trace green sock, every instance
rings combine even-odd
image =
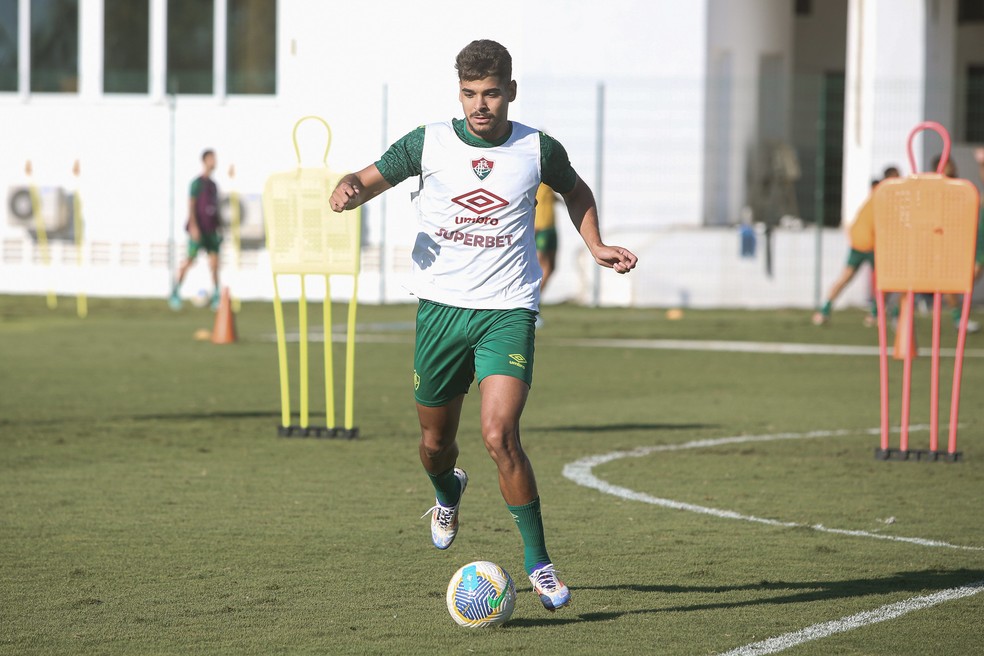
[[[952,313],[953,320],[956,324],[961,320],[962,314],[962,308],[953,308],[951,313]]]
[[[443,506],[448,507],[457,504],[460,499],[461,493],[460,481],[454,474],[454,467],[452,467],[440,474],[434,475],[427,473],[435,489],[437,501]]]
[[[529,503],[519,506],[506,505],[519,529],[524,545],[524,563],[527,573],[531,573],[535,566],[551,562],[546,550],[539,496]]]
[[[871,301],[869,309],[870,315],[871,316],[875,318],[877,318],[877,302],[875,301]]]
[[[832,304],[829,300],[825,302],[820,311],[822,315],[827,316],[831,315]]]

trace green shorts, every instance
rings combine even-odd
[[[874,251],[859,251],[852,248],[850,251],[847,262],[847,266],[854,269],[858,269],[863,263],[867,262],[874,268]]]
[[[196,257],[200,249],[204,249],[208,253],[218,253],[222,239],[221,235],[217,233],[201,233],[199,242],[189,237],[188,246],[188,258],[192,259]]]
[[[535,231],[535,238],[536,250],[542,252],[555,252],[558,248],[557,228],[549,228]]]
[[[527,309],[497,310],[477,310],[452,307],[420,299],[417,313],[415,350],[414,357],[414,392],[416,401],[423,406],[436,407],[445,405],[457,397],[468,392],[471,383],[477,376],[479,384],[488,375],[507,375],[522,380],[531,387],[533,371],[535,311]]]

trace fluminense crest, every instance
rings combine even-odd
[[[494,167],[494,162],[483,157],[476,160],[472,160],[472,168],[479,180],[484,180],[492,171]]]

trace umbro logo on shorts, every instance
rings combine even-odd
[[[526,358],[521,354],[509,354],[510,361],[509,363],[515,366],[517,366],[525,370],[527,362]]]

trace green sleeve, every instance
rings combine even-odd
[[[421,174],[421,164],[424,141],[425,127],[420,126],[403,137],[393,144],[375,164],[381,175],[390,185],[395,186],[408,178]]]
[[[195,199],[199,195],[201,186],[201,178],[195,178],[192,182],[190,188],[190,197]]]
[[[541,170],[542,181],[551,187],[558,193],[563,195],[571,192],[574,188],[577,178],[577,174],[571,164],[565,148],[555,139],[541,131],[540,136]]]

